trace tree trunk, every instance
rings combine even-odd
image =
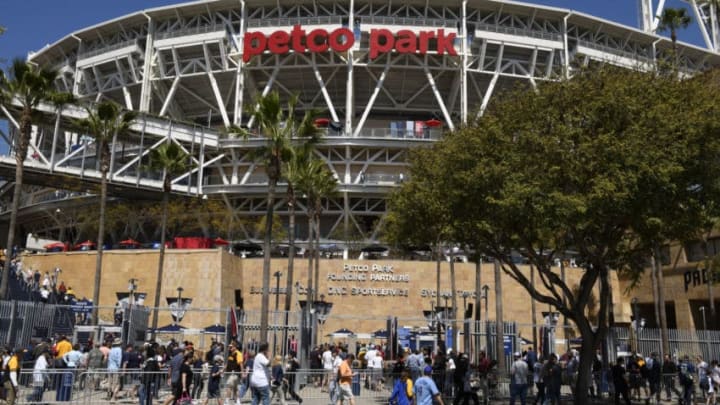
[[[533,347],[536,352],[538,352],[538,338],[537,319],[536,300],[531,298],[531,315],[532,325]],[[535,285],[535,266],[532,264],[530,264],[530,281],[532,285]]]
[[[289,312],[291,308],[293,291],[294,275],[295,238],[295,201],[294,194],[291,190],[288,194],[289,204],[289,221],[288,230],[289,234],[288,243],[288,264],[286,282],[284,312],[285,310],[282,339],[281,347],[287,350],[281,350],[281,352],[284,356],[289,348],[287,345],[288,337]]]
[[[588,395],[591,382],[592,363],[596,355],[596,349],[598,341],[597,336],[601,329],[594,333],[588,322],[581,321],[576,323],[582,338],[580,353],[580,359],[577,377],[574,389],[574,403],[578,405],[584,405],[588,403]],[[584,314],[578,314],[579,319],[585,318]],[[598,328],[604,328],[602,325]]]
[[[314,276],[315,294],[314,296],[317,301],[320,294],[319,289],[319,275],[320,253],[319,247],[320,245],[320,209],[316,207],[314,214],[315,218],[314,224],[315,228],[314,237],[315,235],[315,242],[316,250],[315,248]]]
[[[99,317],[100,295],[102,272],[102,265],[105,225],[107,190],[107,174],[109,169],[108,154],[106,150],[107,146],[105,140],[100,140],[99,150],[101,155],[100,159],[101,163],[101,179],[100,202],[99,224],[98,226],[97,247],[96,264],[93,297],[92,325],[98,325]],[[99,337],[99,329],[98,334]]]
[[[661,343],[662,353],[666,355],[670,353],[666,311],[665,307],[664,290],[664,278],[662,264],[660,261],[658,264],[659,270],[656,274],[658,286],[658,297],[660,320]],[[658,258],[660,258],[660,249],[656,246],[654,250],[654,255]]]
[[[314,212],[308,209],[308,258],[307,281],[307,288],[306,299],[308,304],[308,308],[312,307],[313,295],[313,275],[314,253],[315,248],[314,245]]]
[[[475,279],[474,320],[475,327],[474,329],[475,333],[474,346],[474,356],[470,359],[474,364],[478,364],[480,348],[481,316],[481,305],[482,299],[481,295],[482,287],[482,258],[479,252],[476,261]]]
[[[457,326],[457,320],[459,313],[457,304],[456,283],[454,260],[455,258],[453,253],[451,253],[450,267],[451,289],[451,295],[453,311],[453,316],[451,324],[452,326],[452,334],[453,338],[452,343],[452,349],[456,354],[458,346],[457,337],[459,336]]]
[[[496,310],[496,359],[498,363],[498,369],[500,373],[505,373],[506,369],[504,351],[504,339],[503,316],[502,290],[501,271],[499,261],[495,258],[494,263],[495,298]]]
[[[435,302],[433,310],[433,315],[435,315],[435,308],[440,307],[441,292],[440,294],[441,282],[441,271],[442,249],[441,244],[438,240],[436,248],[437,249],[436,260],[436,285]],[[442,336],[440,324],[438,322],[437,329],[437,344],[439,345],[443,341]]]
[[[154,341],[155,335],[155,331],[158,326],[158,320],[160,303],[162,288],[163,275],[166,238],[166,232],[169,200],[170,188],[170,181],[166,174],[162,205],[161,229],[160,242],[160,248],[158,262],[157,276],[155,290],[154,305],[154,309],[152,321],[152,330],[151,337]]]
[[[271,248],[274,208],[275,191],[277,180],[270,177],[268,186],[266,219],[263,249],[264,253],[263,263],[262,286],[261,312],[260,317],[260,334],[259,338],[261,342],[267,342],[268,340],[269,300],[271,256]]]
[[[28,149],[32,124],[32,110],[28,108],[24,108],[22,113],[19,131],[19,136],[15,153],[16,166],[15,175],[15,182],[11,207],[6,249],[6,254],[0,289],[0,299],[4,300],[8,298],[8,287],[11,263],[17,218],[22,191],[24,168],[24,162],[26,158]]]
[[[655,319],[658,326],[659,326],[660,322],[659,308],[658,291],[657,274],[659,266],[658,259],[652,254],[651,261],[651,267],[650,272],[653,298]]]

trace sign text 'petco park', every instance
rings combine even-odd
[[[307,32],[299,25],[295,25],[290,32],[279,30],[268,35],[258,31],[246,33],[243,40],[244,50],[243,59],[246,63],[254,56],[267,51],[274,54],[284,54],[292,51],[301,53],[308,52],[314,53],[325,52],[331,49],[336,52],[344,52],[352,48],[356,40],[352,31],[347,28],[339,28],[329,32],[325,29],[319,28]],[[387,29],[371,29],[369,40],[369,58],[374,59],[380,55],[394,50],[399,53],[425,54],[430,50],[431,40],[435,40],[435,51],[440,55],[446,54],[454,56],[458,55],[453,44],[456,37],[456,33],[446,33],[444,29],[439,29],[435,31],[421,31],[417,33],[409,30],[398,30],[396,34]]]

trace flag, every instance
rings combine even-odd
[[[233,339],[237,338],[238,334],[238,326],[236,312],[234,308],[230,307],[229,306],[230,318],[230,323],[229,334]]]

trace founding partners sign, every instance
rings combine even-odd
[[[396,274],[393,265],[367,264],[343,264],[342,272],[330,273],[326,277],[328,284],[333,283],[345,284],[346,283],[355,283],[349,286],[343,285],[328,285],[328,294],[338,296],[353,295],[351,296],[405,297],[409,296],[409,288],[389,287],[386,285],[378,286],[377,283],[395,283],[401,285],[411,282],[409,274]]]
[[[291,51],[301,53],[318,53],[330,50],[337,52],[346,52],[354,46],[356,39],[352,31],[344,27],[329,31],[319,28],[306,32],[301,25],[295,25],[290,32],[279,30],[267,35],[263,32],[255,31],[245,33],[243,41],[243,61],[248,62],[255,56],[267,51],[273,54],[285,54]],[[396,34],[387,29],[371,29],[369,36],[369,59],[374,59],[384,53],[394,51],[398,53],[425,54],[429,51],[435,51],[439,55],[447,54],[453,56],[457,55],[454,45],[456,33],[447,33],[442,28],[435,31],[421,31],[417,33],[410,30],[398,30]]]

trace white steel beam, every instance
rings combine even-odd
[[[484,95],[480,109],[478,112],[478,117],[482,116],[487,107],[496,85],[499,77],[499,73],[496,73],[491,80],[488,86],[488,88]]]
[[[279,65],[276,65],[267,83],[263,90],[262,95],[263,97],[267,95],[270,91],[279,72]],[[248,123],[248,128],[252,127],[254,123],[254,117],[255,116],[251,117]],[[255,107],[256,109],[258,105],[256,103]]]
[[[144,14],[148,20],[148,31],[145,46],[145,53],[142,84],[139,108],[141,112],[149,112],[152,95],[152,88],[151,84],[152,72],[152,62],[155,51],[154,47],[155,25],[154,21],[148,14]]]
[[[164,116],[167,112],[173,99],[178,87],[180,80],[181,76],[176,76],[169,90],[162,107],[159,113],[160,116]]]
[[[356,137],[359,136],[360,132],[363,128],[365,122],[373,107],[380,90],[383,86],[384,81],[386,77],[390,67],[390,54],[387,54],[385,67],[378,80],[369,100],[363,112],[362,116],[360,120],[355,127],[355,131],[352,136]]]
[[[428,82],[436,99],[440,107],[447,124],[450,130],[454,131],[455,127],[453,122],[440,93],[439,90],[431,73],[427,66],[427,63],[419,62],[423,65]]]
[[[328,108],[328,110],[332,118],[335,122],[339,121],[338,116],[326,87],[326,85],[321,75],[317,66],[316,59],[316,55],[314,52],[312,55],[312,59],[308,59],[303,53],[302,56],[312,67],[313,72],[317,81],[324,99]]]
[[[707,48],[709,49],[713,49],[715,48],[711,40],[705,23],[700,12],[697,2],[694,0],[690,0],[690,4],[692,9],[694,13],[697,24],[700,28],[700,30]]]
[[[354,114],[354,51],[352,48],[347,51],[347,76],[346,89],[345,112],[345,135],[347,136],[352,133],[352,129],[353,125],[352,121]],[[349,0],[348,19],[348,27],[351,32],[354,32],[355,25],[354,16],[354,0]]]
[[[460,111],[460,120],[463,125],[467,124],[468,112],[467,76],[468,54],[467,10],[467,0],[463,0],[461,7],[461,60],[460,83],[461,98]]]

